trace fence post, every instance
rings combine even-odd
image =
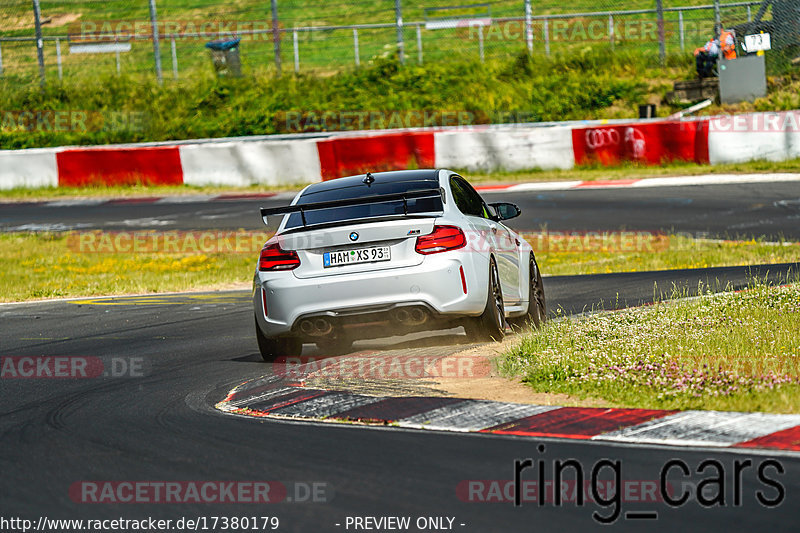
[[[56,48],[57,64],[58,74],[59,80],[63,80],[62,60],[61,56],[61,52],[60,39],[56,38]]]
[[[681,52],[685,51],[685,38],[684,27],[683,14],[682,9],[678,11],[679,22],[679,26],[680,46]]]
[[[298,33],[295,28],[293,31],[293,38],[294,60],[294,69],[295,73],[299,73],[299,54],[298,37]]]
[[[657,22],[659,45],[659,56],[660,64],[663,66],[665,62],[665,32],[664,21],[663,4],[662,0],[656,0]]]
[[[2,52],[2,47],[1,49],[2,42],[0,42],[0,77],[4,76],[3,75]]]
[[[121,75],[120,52],[118,49],[116,52],[116,68],[118,76],[120,73]]]
[[[398,53],[400,63],[404,65],[404,49],[403,26],[402,11],[401,4],[401,0],[395,0],[396,28],[397,39]]]
[[[751,22],[752,18],[751,13],[751,7],[749,4],[745,7],[747,8],[747,12],[748,22]]]
[[[479,52],[480,60],[483,64],[484,60],[484,47],[483,24],[479,24],[479,32],[478,36],[479,44]]]
[[[614,24],[613,15],[609,13],[608,18],[608,29],[610,44],[612,49],[613,49],[615,45]]]
[[[176,81],[178,78],[178,62],[176,48],[176,44],[175,37],[174,34],[171,38],[171,51],[172,61],[173,77]]]
[[[277,0],[271,0],[271,6],[272,28],[275,63],[278,75],[281,75],[281,52],[280,39],[278,15],[277,4]]]
[[[423,50],[422,43],[421,26],[417,23],[416,30],[417,43],[418,53],[418,62],[420,65],[423,64]]]
[[[532,15],[531,0],[525,0],[525,29],[526,41],[529,54],[532,54],[533,50],[533,36],[532,19]]]
[[[360,66],[360,60],[359,43],[358,32],[357,28],[353,28],[354,53],[356,67]]]
[[[157,14],[155,0],[149,0],[151,24],[153,40],[155,64],[157,79],[159,84],[163,83],[160,51],[159,34],[157,23]]]
[[[41,87],[44,88],[46,82],[45,73],[45,67],[43,51],[43,41],[41,27],[41,13],[39,0],[33,0],[33,5],[35,21],[35,28],[37,52],[39,66],[40,82]]]
[[[543,21],[544,25],[544,33],[545,51],[547,56],[550,57],[550,50],[549,27],[549,20],[545,18]]]
[[[719,0],[714,0],[714,20],[715,24],[714,35],[715,38],[719,38],[720,34],[720,26],[721,20],[720,9],[720,5]]]

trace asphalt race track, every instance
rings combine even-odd
[[[536,230],[544,226],[553,231],[613,231],[622,229],[640,231],[675,231],[715,237],[780,237],[800,241],[800,185],[796,182],[768,182],[753,184],[734,184],[648,188],[588,189],[543,192],[484,193],[488,201],[509,201],[517,203],[522,208],[522,216],[509,224],[519,230]],[[128,199],[109,203],[61,201],[45,204],[0,204],[0,231],[77,230],[99,229],[108,230],[176,230],[237,229],[264,230],[258,208],[288,204],[293,194],[282,194],[271,198],[237,199],[210,202],[205,199],[182,198],[178,203],[141,199]]]
[[[694,449],[429,432],[414,430],[247,419],[223,414],[212,407],[234,386],[270,371],[257,354],[248,292],[239,291],[0,305],[0,355],[5,363],[9,357],[70,356],[102,361],[104,375],[85,379],[0,379],[0,504],[2,517],[63,519],[201,519],[209,532],[213,517],[257,517],[258,527],[246,530],[264,530],[261,517],[279,517],[279,531],[391,531],[359,517],[411,517],[410,531],[583,531],[612,516],[614,530],[757,530],[791,531],[800,529],[800,458],[794,454],[712,448]],[[800,238],[800,191],[795,183],[654,189],[578,191],[526,194],[491,194],[491,201],[512,200],[524,209],[516,228],[536,228],[545,221],[551,230],[663,230]],[[5,231],[22,229],[263,229],[256,207],[285,203],[286,197],[268,199],[170,203],[138,202],[53,206],[26,204],[0,206],[0,228]],[[692,291],[699,285],[740,288],[751,274],[779,279],[800,264],[694,270],[555,277],[545,279],[549,308],[576,314],[591,308],[640,305],[675,286]],[[121,490],[97,504],[86,487],[209,481],[214,482],[276,482],[288,492],[276,503],[235,503],[122,502]],[[514,460],[529,458],[537,466],[522,473],[522,480],[553,479],[555,462],[573,460],[565,471],[564,501],[540,503],[527,494],[518,508],[513,502]],[[587,484],[602,487],[614,478],[608,469],[592,471],[602,459],[617,461],[622,491],[618,502],[601,490],[592,501],[576,502],[570,490],[578,470]],[[466,340],[457,329],[409,343],[435,351],[464,347]],[[357,343],[356,351],[405,347],[396,338]],[[0,523],[1,531],[18,531]]]
[[[269,371],[256,352],[248,292],[222,292],[201,294],[84,300],[0,306],[2,356],[95,356],[138,367],[134,375],[88,379],[2,379],[0,419],[3,515],[30,518],[166,518],[225,516],[277,516],[284,531],[346,531],[347,516],[448,516],[458,531],[510,531],[553,530],[583,530],[594,525],[594,511],[608,517],[614,506],[526,501],[517,509],[511,501],[466,501],[459,484],[467,480],[513,480],[513,460],[528,458],[543,462],[549,480],[555,460],[576,459],[588,481],[594,463],[604,458],[619,460],[622,481],[657,483],[668,460],[676,459],[693,473],[684,477],[679,468],[670,469],[668,478],[687,491],[707,477],[724,476],[725,505],[702,506],[694,495],[675,508],[661,501],[643,501],[636,485],[621,503],[615,528],[626,530],[646,526],[666,529],[689,522],[700,530],[751,530],[766,524],[781,524],[780,531],[800,527],[795,505],[800,489],[800,462],[795,455],[768,456],[750,451],[694,450],[458,434],[251,420],[224,415],[211,408],[234,385]],[[83,503],[70,487],[79,482],[192,481],[280,481],[302,499],[311,483],[323,484],[325,502],[254,504],[146,503],[136,504]],[[613,301],[619,291],[625,303],[635,305],[652,299],[654,281],[665,287],[676,281],[689,288],[718,276],[738,285],[745,283],[747,268],[548,278],[546,286],[552,306],[577,311],[603,300]],[[392,347],[392,339],[357,344],[357,349]],[[800,268],[800,264],[757,268],[754,273],[776,272]],[[733,464],[752,461],[737,483]],[[707,466],[698,476],[696,471],[706,459],[719,461],[719,472]],[[458,341],[452,333],[432,341],[432,347]],[[775,488],[756,477],[760,466],[779,488]],[[759,494],[774,506],[768,507],[755,500]],[[473,499],[491,496],[489,492],[475,491]]]

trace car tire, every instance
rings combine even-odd
[[[534,257],[531,255],[529,262],[529,303],[527,312],[523,315],[510,320],[512,327],[519,330],[529,327],[538,328],[546,321],[546,301],[542,277]]]
[[[288,357],[299,356],[302,351],[302,343],[299,338],[287,337],[268,337],[263,334],[256,320],[255,326],[257,343],[262,359],[266,362],[272,362],[278,357]]]
[[[471,320],[465,325],[465,329],[471,340],[485,342],[502,340],[505,334],[505,314],[501,287],[496,262],[491,257],[489,267],[489,280],[487,292],[487,300],[485,308],[482,314],[478,317]]]

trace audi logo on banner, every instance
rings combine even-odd
[[[620,144],[620,133],[615,129],[588,129],[585,134],[585,141],[588,148],[594,150],[608,146],[615,146]]]

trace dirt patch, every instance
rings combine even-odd
[[[48,27],[60,27],[71,23],[79,19],[83,15],[80,13],[67,13],[42,18],[42,25]],[[6,28],[14,30],[34,28],[35,24],[33,14],[31,13],[21,16],[12,16],[7,18],[4,25]]]
[[[609,407],[608,403],[600,399],[590,398],[583,399],[560,393],[540,393],[533,390],[518,379],[509,379],[498,374],[495,365],[491,365],[491,371],[487,372],[479,372],[473,377],[459,377],[435,378],[435,387],[453,397],[541,405],[577,406],[582,407]],[[487,363],[510,348],[520,340],[518,335],[510,335],[503,342],[486,345],[464,350],[447,358],[452,358],[481,356],[486,358]]]

